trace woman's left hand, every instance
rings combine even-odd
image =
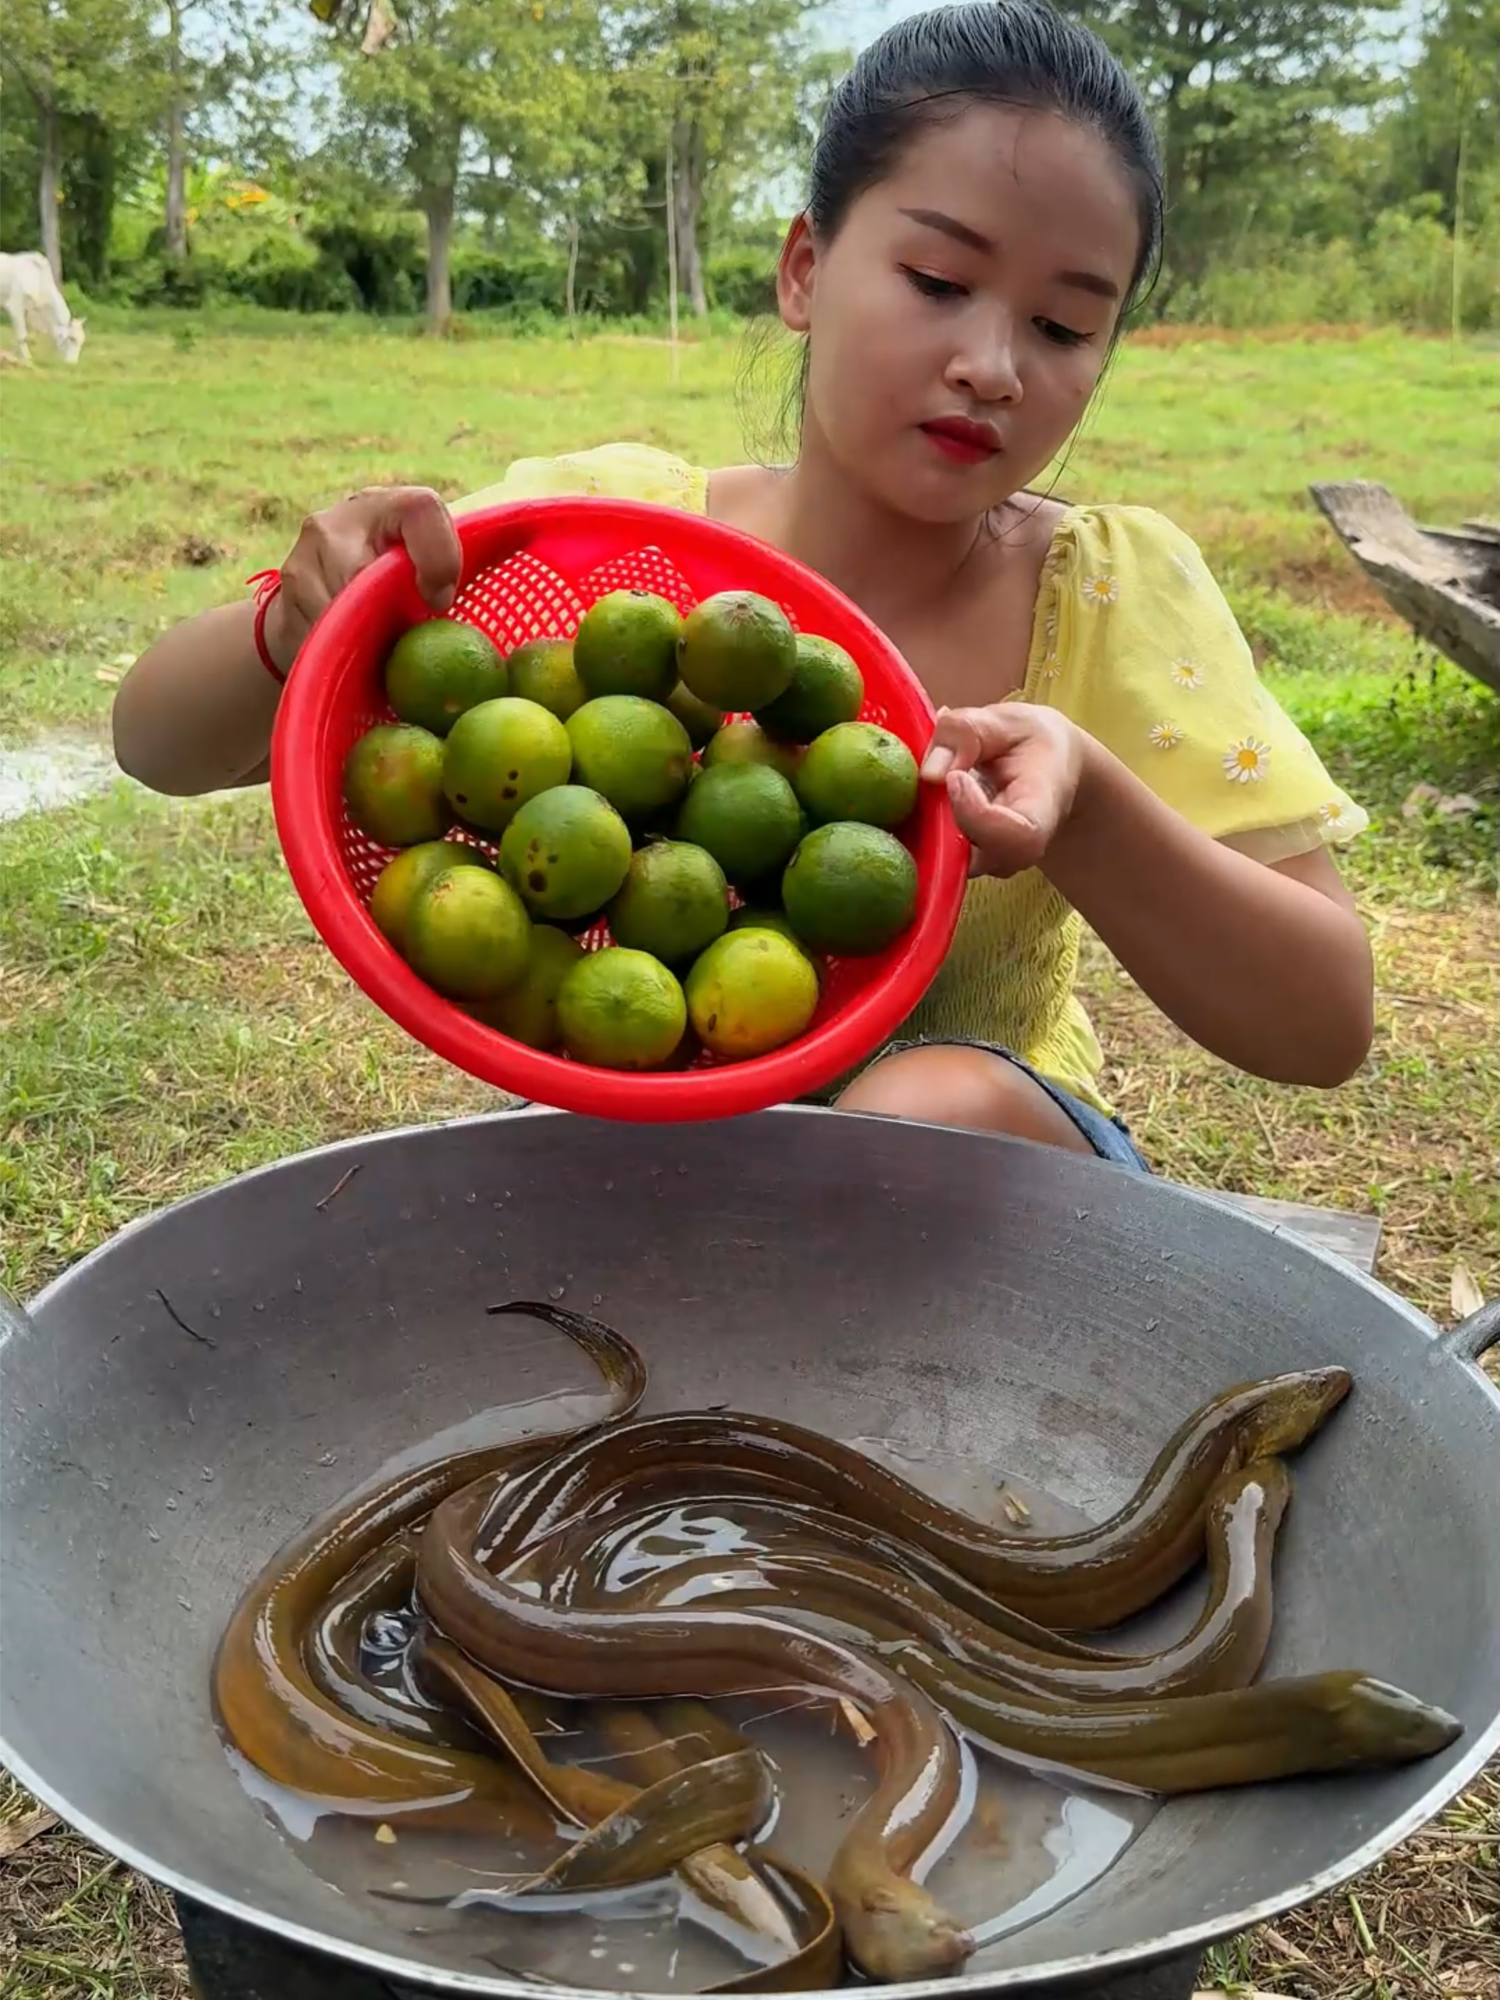
[[[945,784],[957,824],[972,845],[971,874],[1008,877],[1042,863],[1055,837],[1073,812],[1083,773],[1087,738],[1075,725],[1049,707],[1012,701],[985,707],[940,710],[921,771],[924,781]]]

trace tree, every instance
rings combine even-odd
[[[1161,139],[1170,217],[1167,298],[1173,283],[1200,277],[1217,246],[1245,229],[1259,201],[1298,175],[1334,115],[1372,104],[1380,90],[1369,48],[1373,16],[1391,9],[1396,0],[1096,0],[1059,0],[1064,10],[1087,20],[1119,55],[1148,95]]]
[[[59,283],[64,275],[59,208],[62,197],[66,130],[69,120],[93,120],[96,127],[130,123],[149,74],[149,38],[142,0],[8,0],[0,16],[0,68],[18,80],[36,117],[36,195],[40,245]]]
[[[462,186],[487,154],[504,163],[523,154],[563,114],[570,88],[568,57],[597,18],[585,0],[412,0],[401,9],[398,28],[375,56],[351,54],[345,70],[345,93],[353,112],[391,145],[425,222],[427,245],[426,321],[429,332],[442,332],[452,316],[451,251]]]
[[[746,155],[754,155],[761,180],[774,172],[794,120],[791,112],[809,65],[814,62],[806,31],[819,0],[649,0],[622,12],[621,45],[639,89],[643,123],[654,129],[643,145],[658,157],[669,155],[677,286],[695,314],[706,314],[708,305],[704,268],[705,218],[714,179],[729,175]]]
[[[1444,0],[1426,10],[1419,56],[1403,75],[1399,92],[1380,130],[1388,149],[1385,200],[1395,203],[1427,195],[1436,198],[1441,219],[1450,227],[1458,226],[1480,190],[1493,192],[1500,165],[1500,101],[1495,54],[1500,45],[1500,0]]]

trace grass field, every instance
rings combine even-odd
[[[1489,1292],[1500,1284],[1494,1153],[1500,1123],[1494,886],[1500,735],[1496,703],[1384,616],[1305,498],[1308,480],[1351,475],[1387,480],[1420,517],[1451,521],[1492,507],[1495,371],[1486,353],[1435,341],[1337,335],[1303,340],[1182,339],[1126,350],[1058,490],[1160,505],[1198,537],[1232,596],[1271,684],[1376,821],[1345,862],[1376,944],[1381,993],[1376,1045],[1360,1077],[1336,1094],[1281,1089],[1233,1075],[1179,1037],[1099,952],[1089,959],[1086,988],[1110,1055],[1112,1090],[1159,1169],[1184,1181],[1380,1212],[1386,1229],[1380,1276],[1442,1318],[1465,1273]],[[100,735],[121,666],[164,624],[229,595],[286,549],[304,512],[371,480],[420,480],[453,497],[493,480],[512,456],[632,435],[715,462],[739,454],[733,344],[684,348],[673,387],[666,347],[650,341],[423,343],[337,325],[243,323],[99,333],[78,368],[6,374],[0,610],[0,748]],[[0,825],[0,1276],[25,1294],[134,1215],[225,1175],[334,1136],[480,1107],[487,1094],[421,1053],[369,1009],[316,944],[281,867],[263,797],[169,804],[124,785],[90,802]],[[1204,1980],[1330,2000],[1434,1994],[1493,2000],[1500,1793],[1492,1779],[1358,1889],[1210,1956]],[[7,2000],[156,2000],[185,1991],[155,1893],[60,1832],[44,1831],[8,1858],[0,1826],[0,1993]],[[16,1793],[0,1815],[15,1825],[30,1809]]]

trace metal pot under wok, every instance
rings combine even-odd
[[[1350,1368],[1356,1393],[1296,1467],[1296,1496],[1277,1561],[1277,1618],[1267,1674],[1358,1666],[1454,1712],[1466,1733],[1441,1756],[1389,1772],[1170,1800],[1111,1869],[1060,1908],[986,1947],[944,1991],[1047,1984],[1156,1960],[1264,1919],[1349,1877],[1437,1811],[1500,1746],[1500,1394],[1469,1361],[1496,1333],[1492,1310],[1447,1339],[1390,1293],[1272,1229],[1177,1188],[1053,1149],[815,1111],[785,1109],[729,1125],[626,1128],[542,1113],[513,1114],[352,1140],[234,1180],[124,1231],[42,1293],[0,1348],[0,1759],[87,1836],[196,1901],[295,1941],[439,1991],[503,1995],[527,1990],[513,1974],[456,1974],[306,1869],[233,1775],[209,1709],[213,1650],[243,1586],[289,1533],[389,1462],[483,1410],[551,1386],[523,1375],[527,1322],[484,1316],[498,1299],[558,1297],[608,1320],[642,1347],[652,1372],[651,1409],[726,1405],[785,1416],[840,1437],[875,1435],[1023,1477],[1094,1516],[1116,1505],[1187,1410],[1236,1381],[1317,1363]]]

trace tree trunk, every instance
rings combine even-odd
[[[706,148],[702,127],[694,120],[678,121],[674,134],[676,177],[674,193],[678,283],[696,317],[706,316],[708,309],[699,236],[706,162]]]
[[[82,273],[91,290],[98,288],[109,276],[109,251],[116,192],[116,153],[114,132],[97,113],[88,112],[71,121],[67,150],[69,162],[64,208],[71,225],[66,234],[70,265]]]
[[[580,237],[580,226],[576,216],[570,216],[567,223],[568,241],[568,257],[566,281],[566,313],[569,326],[570,338],[576,337],[576,278],[579,259]]]
[[[452,318],[451,249],[455,207],[455,187],[450,181],[443,184],[427,186],[423,191],[422,204],[427,230],[426,303],[425,313],[426,331],[430,334],[444,334]]]
[[[182,262],[187,252],[186,159],[185,112],[181,35],[181,8],[178,0],[167,0],[169,36],[168,62],[170,86],[167,126],[167,173],[164,227],[164,252],[169,261]]]
[[[61,193],[61,138],[60,121],[55,104],[42,104],[39,108],[39,143],[38,198],[41,247],[56,281],[61,284],[63,276],[59,208]]]

